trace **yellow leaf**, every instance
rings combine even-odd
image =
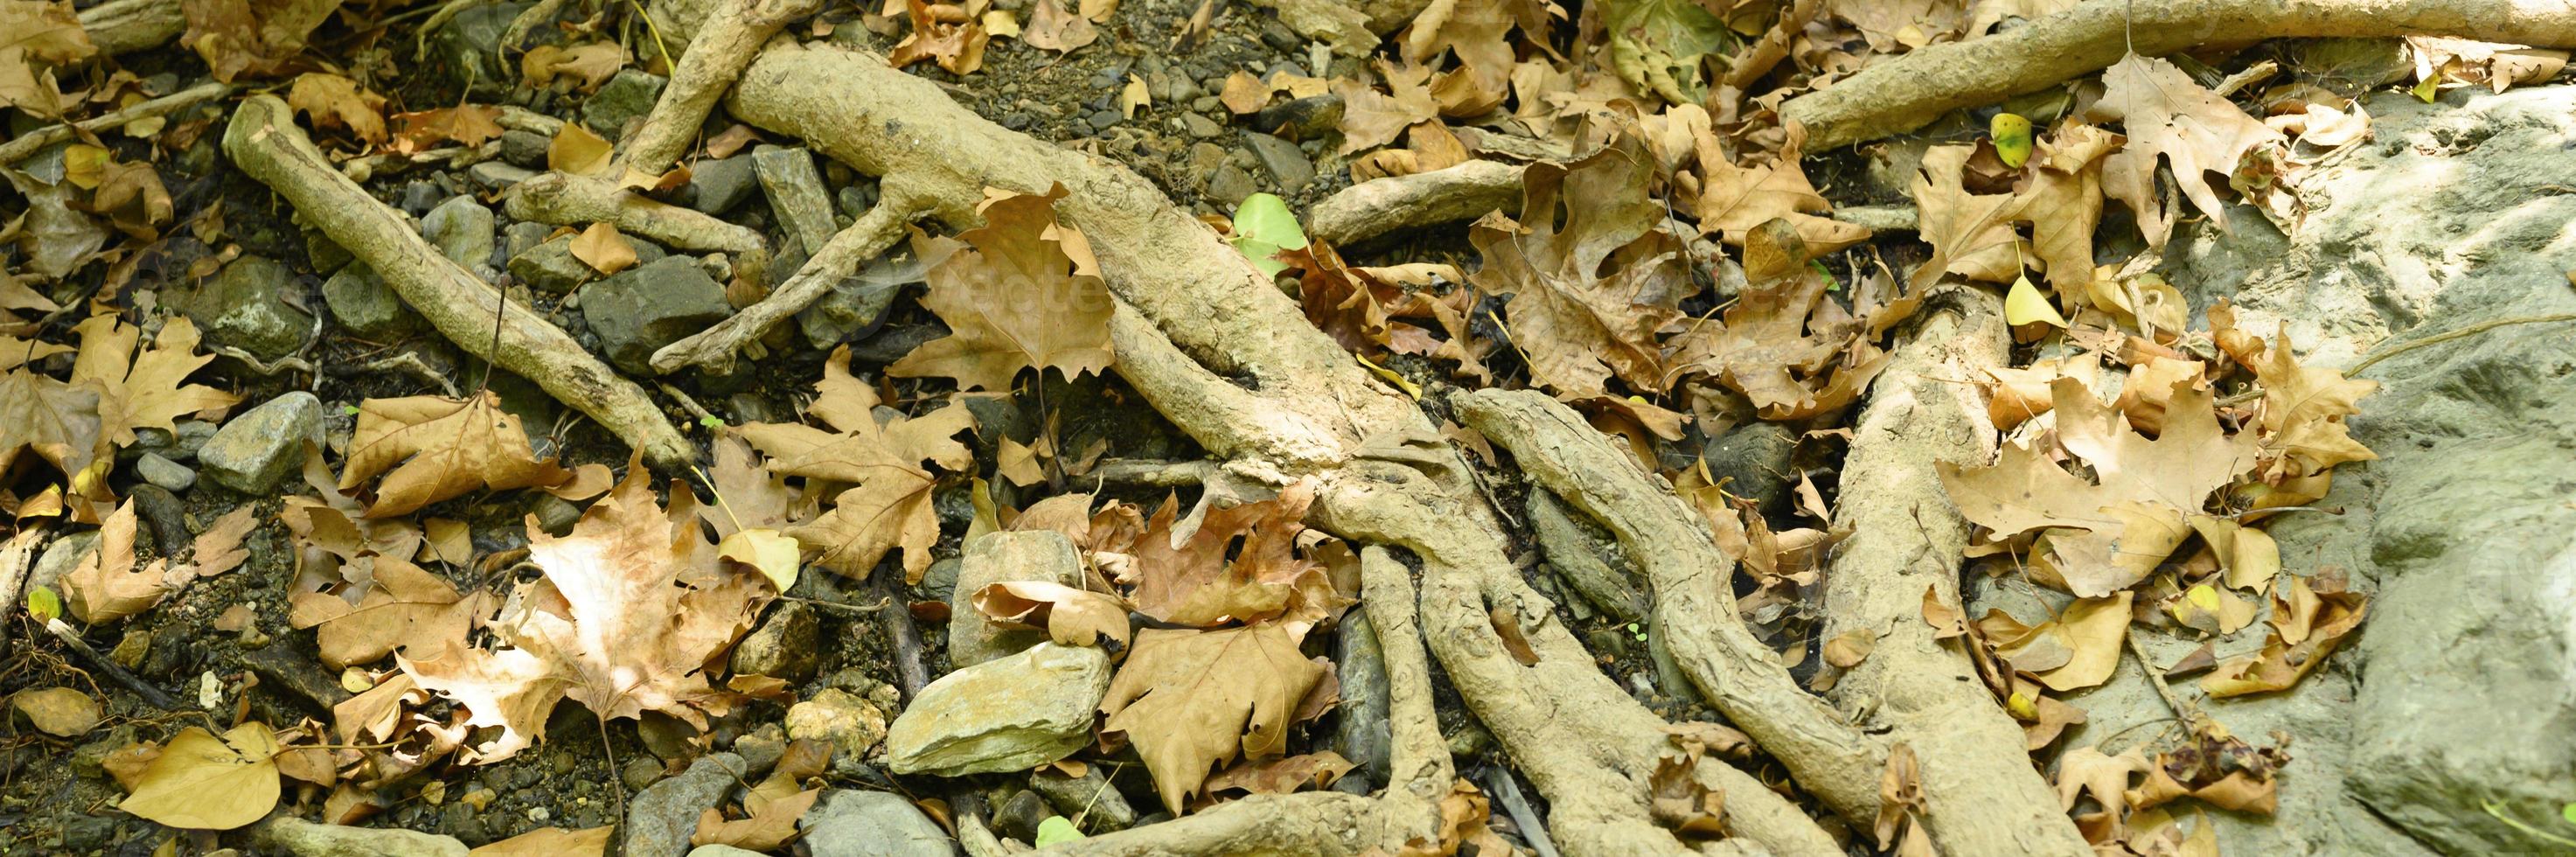
[[[37,730],[58,737],[75,737],[85,734],[102,719],[99,704],[86,694],[68,687],[50,687],[20,691],[11,698],[12,707],[27,717]]]
[[[739,562],[757,569],[775,585],[778,591],[785,592],[796,582],[801,561],[801,550],[796,540],[773,529],[758,528],[740,530],[724,538],[718,546],[718,557]]]
[[[552,827],[541,828],[513,837],[474,848],[468,853],[468,857],[596,857],[605,854],[614,829],[610,825],[582,830],[570,831]]]
[[[2068,323],[2047,298],[2034,285],[2025,275],[2016,279],[2007,296],[2005,303],[2007,323],[2014,326],[2042,322],[2061,328],[2066,327]]]
[[[123,811],[173,828],[229,830],[258,821],[275,807],[281,790],[274,758],[280,749],[273,732],[265,724],[247,721],[219,737],[199,727],[188,727],[175,736],[143,773],[131,794],[117,806]]]
[[[75,144],[65,148],[63,157],[66,181],[84,189],[94,189],[98,186],[106,168],[116,160],[109,150],[100,147],[83,144]]]
[[[2027,162],[2033,151],[2034,145],[2031,122],[2028,118],[2012,113],[1997,113],[1990,121],[1990,135],[1999,159],[2008,167],[2019,169]]]
[[[605,172],[610,166],[613,156],[613,145],[577,123],[566,123],[550,143],[547,155],[548,167],[553,170],[575,175],[595,175]]]
[[[1118,107],[1125,118],[1133,118],[1139,109],[1152,103],[1150,93],[1144,81],[1139,77],[1131,73],[1128,77],[1128,81],[1121,90],[1117,99]]]
[[[635,266],[639,259],[631,243],[621,235],[614,225],[601,221],[592,224],[570,242],[570,252],[574,257],[603,274],[613,274]]]

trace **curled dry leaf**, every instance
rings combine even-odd
[[[1029,20],[1020,37],[1031,46],[1059,53],[1067,53],[1096,42],[1098,35],[1092,20],[1074,12],[1065,11],[1056,0],[1034,0],[1030,8]]]
[[[1765,420],[1795,420],[1836,412],[1856,401],[1889,358],[1874,345],[1864,323],[1827,294],[1833,282],[1810,266],[1815,251],[1788,220],[1776,219],[1762,223],[1743,238],[1748,283],[1739,299],[1716,322],[1700,321],[1672,341],[1677,345],[1671,359],[1675,372],[1707,375],[1750,399]]]
[[[2106,194],[2130,206],[2150,247],[2162,247],[2176,219],[2178,205],[2157,199],[2156,176],[2160,161],[2169,168],[2185,199],[2219,226],[2225,225],[2225,208],[2206,174],[2234,175],[2245,155],[2260,147],[2282,145],[2281,135],[2214,92],[2202,87],[2172,62],[2131,54],[2102,72],[2104,92],[2092,110],[2099,119],[2122,121],[2129,142],[2103,161],[2102,185]]]
[[[1555,213],[1519,222],[1498,212],[1484,216],[1471,230],[1470,238],[1486,262],[1469,280],[1486,295],[1507,295],[1511,338],[1529,358],[1532,379],[1565,397],[1601,397],[1613,375],[1638,392],[1662,391],[1669,382],[1657,332],[1680,315],[1673,306],[1694,287],[1677,238],[1662,227],[1667,211],[1646,192],[1654,176],[1653,162],[1636,138],[1624,135],[1610,147],[1569,165],[1533,164],[1525,171],[1523,212]]]
[[[2130,615],[2132,593],[2123,590],[2108,598],[2081,599],[2068,606],[2059,616],[2034,626],[2026,626],[1997,609],[1978,621],[1981,632],[2000,655],[2018,671],[2031,674],[2048,687],[2063,692],[2098,686],[2109,679],[2119,663]]]
[[[269,76],[289,67],[305,47],[308,36],[340,7],[342,0],[183,0],[179,5],[188,25],[179,42],[195,50],[217,79],[230,83],[240,78]]]
[[[1128,643],[1130,629],[1125,602],[1114,595],[1077,589],[1047,581],[1004,581],[977,589],[972,597],[976,609],[997,622],[1046,630],[1057,644],[1079,646],[1097,646],[1103,636],[1123,647]]]
[[[384,116],[385,99],[344,76],[320,72],[308,72],[298,76],[289,89],[286,102],[296,111],[307,115],[316,128],[345,128],[369,147],[384,143],[387,139],[387,128]]]
[[[477,489],[500,490],[561,485],[575,476],[550,459],[538,460],[518,417],[502,409],[498,396],[487,389],[463,400],[432,396],[364,400],[361,404],[338,488],[343,491],[356,488],[380,473],[386,475],[365,515],[371,518],[395,517]]]
[[[973,460],[970,449],[953,438],[973,425],[973,416],[963,405],[952,405],[919,418],[895,417],[880,424],[871,411],[880,403],[873,388],[848,374],[849,354],[845,345],[830,356],[809,412],[837,432],[799,424],[754,423],[737,427],[736,433],[770,458],[769,472],[817,481],[837,492],[830,512],[786,531],[805,545],[823,549],[819,564],[843,575],[864,578],[887,552],[902,547],[907,581],[916,581],[931,562],[930,550],[940,534],[931,494],[938,480],[923,462],[951,471],[965,470]]]
[[[980,70],[983,52],[991,37],[979,21],[971,20],[955,23],[941,21],[931,5],[921,0],[906,0],[907,15],[912,30],[888,55],[889,62],[899,68],[926,60],[935,61],[937,65],[953,74],[964,75]],[[1024,34],[1023,39],[1036,46],[1037,41]]]
[[[1211,794],[1230,790],[1256,794],[1287,794],[1302,790],[1326,788],[1356,766],[1334,751],[1324,751],[1239,764],[1211,776],[1205,783],[1205,790]]]
[[[136,521],[133,503],[129,498],[102,522],[98,548],[83,556],[76,567],[61,577],[66,605],[72,616],[91,625],[135,615],[158,604],[169,592],[161,559],[137,571],[135,549]]]
[[[1056,221],[1052,204],[1067,193],[1060,185],[1044,195],[1011,194],[987,199],[980,210],[987,224],[951,238],[915,239],[915,254],[927,267],[928,292],[921,301],[951,327],[952,335],[924,344],[889,367],[887,373],[900,377],[951,377],[964,389],[1008,390],[1021,369],[1054,367],[1068,379],[1107,369],[1112,361],[1108,324],[1115,306],[1082,234]]]
[[[615,831],[614,825],[578,830],[567,830],[551,827],[542,828],[477,847],[468,852],[467,857],[603,857]]]
[[[275,759],[281,748],[271,728],[256,721],[243,723],[218,736],[196,726],[187,727],[174,736],[136,780],[131,794],[117,805],[123,811],[173,828],[229,830],[260,820],[274,808],[282,791]]]
[[[348,594],[321,591],[296,593],[291,600],[289,624],[296,629],[317,628],[318,654],[325,665],[335,670],[376,661],[400,648],[422,653],[438,653],[449,640],[461,640],[493,607],[490,597],[481,591],[462,596],[450,582],[399,558],[382,557],[374,565],[373,586],[346,588],[346,593],[364,592],[353,605]]]
[[[87,733],[99,723],[102,715],[98,702],[80,691],[65,687],[48,687],[20,691],[10,697],[11,708],[26,717],[37,730],[58,737],[76,737]]]
[[[624,50],[614,42],[592,42],[572,46],[542,45],[530,49],[521,57],[520,70],[527,84],[534,87],[548,87],[558,78],[577,79],[577,88],[583,91],[595,90],[626,65],[627,59]]]
[[[501,111],[498,107],[479,105],[461,105],[457,107],[395,114],[394,151],[407,153],[422,151],[443,143],[451,142],[459,146],[476,147],[501,136],[504,130],[497,121]]]
[[[567,122],[550,141],[547,152],[548,169],[572,175],[597,176],[609,172],[614,160],[614,146],[577,122]]]

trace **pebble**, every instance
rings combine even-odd
[[[155,453],[146,453],[136,461],[136,473],[147,482],[172,492],[184,492],[196,482],[197,475],[194,470]]]
[[[1295,144],[1271,135],[1248,131],[1244,136],[1248,146],[1274,177],[1282,194],[1291,194],[1303,188],[1315,175],[1314,167]]]
[[[468,174],[478,185],[495,190],[504,189],[535,176],[535,171],[498,161],[483,161],[468,168]]]
[[[597,275],[595,270],[572,254],[570,248],[571,236],[562,236],[543,242],[510,258],[508,269],[515,280],[539,291],[556,294],[568,294]]]
[[[818,740],[833,746],[833,766],[836,771],[864,763],[867,756],[886,736],[888,729],[884,714],[872,704],[841,689],[827,689],[789,708],[785,720],[785,733],[792,740]]]
[[[836,790],[827,793],[799,822],[804,843],[812,857],[947,857],[958,852],[946,831],[902,796],[886,792]]]
[[[529,131],[513,129],[504,132],[501,138],[501,154],[504,161],[517,166],[530,169],[541,169],[547,166],[547,155],[551,140],[547,136]]]
[[[1090,744],[1096,707],[1108,688],[1109,657],[1097,648],[1061,646],[1048,642],[1010,656],[959,669],[927,685],[890,727],[885,743],[888,768],[898,774],[927,773],[944,776],[1027,770],[1062,758]]]
[[[1107,780],[1099,766],[1089,766],[1082,777],[1071,777],[1049,770],[1038,771],[1031,778],[1031,787],[1054,806],[1057,812],[1071,818],[1081,818],[1087,830],[1095,833],[1127,829],[1135,824],[1138,815],[1121,793]]]
[[[728,212],[747,199],[758,185],[752,158],[738,155],[724,159],[701,161],[692,166],[690,183],[695,192],[691,206],[702,213],[720,215]]]
[[[444,200],[422,217],[421,226],[424,237],[452,261],[471,269],[486,267],[494,251],[496,220],[494,212],[469,196],[459,195]]]
[[[786,680],[793,684],[801,684],[813,678],[819,655],[819,618],[814,608],[804,603],[790,601],[779,604],[766,619],[736,646],[731,661],[734,674],[762,675]]]
[[[333,318],[352,333],[362,338],[379,341],[398,339],[419,329],[420,320],[399,298],[385,281],[365,263],[352,263],[333,275],[323,284],[323,296]]]
[[[290,473],[302,466],[307,441],[320,443],[322,408],[320,401],[310,392],[291,391],[229,420],[197,454],[202,473],[222,486],[250,495],[267,495]]]
[[[622,853],[628,857],[681,857],[688,852],[701,812],[714,806],[748,769],[741,757],[731,753],[716,753],[700,758],[681,774],[664,780],[641,791],[630,801]]]
[[[237,258],[195,290],[173,304],[196,323],[210,341],[238,347],[267,361],[280,358],[302,347],[313,328],[313,316],[289,301],[291,296],[304,295],[304,288],[286,265],[264,256],[247,255]]]
[[[648,376],[655,374],[649,363],[653,351],[723,320],[733,313],[721,286],[689,257],[672,256],[625,271],[585,288],[581,311],[589,330],[599,338],[601,350],[612,364],[633,374]]]
[[[1217,168],[1207,184],[1206,194],[1210,199],[1230,208],[1238,205],[1247,197],[1258,190],[1253,178],[1246,170],[1230,161]]]
[[[582,120],[590,129],[611,140],[621,138],[628,123],[644,116],[650,111],[666,84],[666,78],[630,68],[616,73],[583,103]]]
[[[1222,124],[1199,113],[1186,113],[1180,117],[1186,132],[1193,137],[1204,139],[1216,137],[1222,133],[1225,128]]]

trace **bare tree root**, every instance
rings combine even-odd
[[[1388,233],[1474,219],[1495,210],[1516,211],[1522,195],[1521,166],[1477,159],[1437,170],[1376,179],[1355,184],[1312,206],[1307,232],[1333,245],[1351,245]]]
[[[627,142],[626,160],[631,169],[656,176],[668,170],[685,153],[709,113],[758,52],[761,45],[790,22],[809,16],[822,8],[822,0],[755,0],[718,6],[718,12],[704,21],[695,40],[680,58],[663,92],[634,135]]]
[[[1958,644],[1939,641],[1922,613],[1927,589],[1945,605],[1961,606],[1957,567],[1970,530],[1952,505],[1934,467],[1937,462],[1982,462],[1994,451],[1995,440],[1979,387],[1965,381],[2004,363],[2007,339],[1999,298],[1982,289],[1962,288],[1937,295],[1873,386],[1845,463],[1835,519],[1853,532],[1832,554],[1824,583],[1827,635],[1861,632],[1877,639],[1874,648],[1828,692],[1843,710],[1860,712],[1864,727],[1883,728],[1891,742],[1910,745],[1919,759],[1929,832],[1942,854],[2092,854],[2091,850],[2028,757],[2023,730],[1997,705]]]
[[[1878,784],[1887,746],[1859,730],[1824,701],[1802,689],[1741,620],[1728,585],[1734,562],[1718,550],[1705,528],[1675,494],[1567,406],[1535,391],[1482,390],[1452,398],[1461,419],[1488,439],[1509,449],[1520,468],[1539,484],[1607,527],[1654,587],[1654,618],[1674,659],[1707,699],[1790,770],[1799,783],[1856,826],[1870,825],[1879,809]]]
[[[1234,249],[1136,174],[1112,162],[1055,147],[995,125],[953,103],[931,82],[902,73],[875,56],[843,49],[775,43],[752,64],[726,101],[731,113],[761,127],[802,137],[809,145],[859,169],[914,188],[930,213],[953,226],[971,225],[986,185],[1038,194],[1060,183],[1070,191],[1056,210],[1087,237],[1119,304],[1110,326],[1122,376],[1167,418],[1219,457],[1261,462],[1285,475],[1319,477],[1316,525],[1357,541],[1410,547],[1425,563],[1421,612],[1432,651],[1478,715],[1551,803],[1554,839],[1573,854],[1658,854],[1693,850],[1651,818],[1649,780],[1668,741],[1661,721],[1601,673],[1579,641],[1553,618],[1553,605],[1528,587],[1505,555],[1506,539],[1464,465],[1411,400],[1374,380]],[[1781,854],[1839,854],[1831,838],[1790,803],[1724,764],[1704,759],[1701,775],[1725,786],[1729,820],[1742,836]],[[1491,617],[1497,609],[1518,621],[1540,659],[1526,667],[1509,655]]]
[[[1781,111],[1784,121],[1805,126],[1808,151],[1820,151],[1915,130],[1955,109],[1992,104],[2110,66],[2128,52],[2154,56],[2212,42],[2242,44],[2279,37],[2383,37],[2422,33],[2546,47],[2576,46],[2576,5],[2560,0],[2168,0],[2141,4],[2124,0],[2086,0],[2070,9],[2010,31],[1960,42],[1931,45],[1872,65],[1827,87],[1786,101]]]
[[[145,119],[164,116],[228,94],[234,89],[228,84],[210,82],[178,92],[141,102],[74,123],[49,125],[27,133],[0,144],[0,166],[13,165],[48,146],[73,138],[75,126],[82,132],[95,134]]]
[[[160,47],[179,37],[187,26],[182,4],[176,0],[112,0],[79,11],[78,20],[91,41],[101,54],[112,56]]]
[[[731,368],[737,354],[752,346],[776,327],[829,292],[837,281],[848,276],[899,240],[912,219],[919,215],[919,206],[897,181],[882,182],[879,201],[848,227],[841,230],[814,252],[795,275],[765,297],[718,324],[660,349],[650,361],[655,371],[667,374],[690,365],[721,371]]]
[[[1441,803],[1456,776],[1433,709],[1432,682],[1417,620],[1410,570],[1383,548],[1370,547],[1362,553],[1362,607],[1380,634],[1387,662],[1392,730],[1391,781],[1378,797],[1364,797],[1334,792],[1250,797],[1177,820],[1091,837],[1060,850],[1070,855],[1154,855],[1178,853],[1284,853],[1330,855],[1401,852],[1408,843],[1437,841],[1441,820]]]
[[[684,249],[742,254],[766,252],[766,241],[759,231],[690,209],[669,205],[632,192],[609,179],[549,172],[519,182],[507,193],[506,210],[515,219],[562,225],[607,221],[622,231]]]
[[[249,98],[237,108],[223,139],[223,150],[245,174],[264,183],[294,206],[300,216],[380,273],[401,298],[462,349],[535,382],[560,401],[584,413],[661,467],[685,467],[695,459],[694,448],[635,384],[618,375],[541,316],[515,303],[499,314],[504,329],[495,336],[496,304],[505,303],[499,292],[431,247],[402,215],[380,203],[333,167],[293,120],[288,106],[272,95]]]

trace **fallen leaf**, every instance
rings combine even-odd
[[[746,424],[735,431],[771,459],[766,467],[773,473],[819,480],[836,491],[829,514],[789,529],[786,534],[823,551],[818,563],[843,575],[863,578],[890,549],[903,548],[906,580],[916,580],[929,565],[939,529],[930,494],[938,481],[923,461],[953,472],[965,470],[972,462],[971,452],[953,436],[972,427],[973,415],[959,404],[916,418],[892,418],[881,425],[871,412],[879,403],[874,390],[848,373],[848,348],[835,349],[816,388],[819,395],[807,412],[838,431],[828,431],[800,424]]]
[[[2129,811],[2129,779],[2148,770],[2152,765],[2136,747],[2116,756],[2105,755],[2095,745],[2068,750],[2059,760],[2057,773],[2054,779],[2062,810],[2073,811],[2078,798],[2089,794],[2114,820],[2125,818]]]
[[[345,594],[326,591],[300,592],[292,596],[288,623],[296,629],[318,628],[317,645],[322,664],[335,670],[379,660],[401,648],[423,654],[440,652],[450,640],[461,640],[492,610],[493,602],[483,591],[461,596],[453,584],[398,558],[382,557],[374,565],[372,586],[346,588],[349,593],[364,592],[353,604]]]
[[[546,827],[477,847],[468,852],[467,857],[603,857],[616,829],[613,825],[579,830]]]
[[[99,459],[105,428],[101,413],[101,393],[87,385],[76,386],[22,368],[0,373],[0,472],[6,472],[22,450],[52,463],[66,478],[88,472]]]
[[[366,400],[361,402],[338,487],[341,492],[356,488],[379,474],[386,474],[365,514],[372,519],[398,516],[477,489],[498,490],[556,485],[570,480],[573,474],[550,460],[538,460],[517,416],[502,410],[498,396],[487,389],[466,400],[429,396]]]
[[[575,258],[602,274],[612,274],[634,267],[638,261],[638,256],[631,243],[610,223],[595,221],[570,242],[570,251]]]
[[[215,355],[195,353],[201,338],[193,323],[184,317],[169,319],[150,343],[142,344],[140,330],[108,312],[91,316],[73,329],[82,339],[70,380],[98,391],[105,439],[121,448],[136,443],[135,430],[149,428],[175,432],[175,419],[186,415],[220,411],[240,402],[239,396],[205,385],[187,383],[186,378],[213,360]]]
[[[1918,761],[1909,744],[1900,742],[1891,748],[1880,781],[1880,805],[1873,829],[1879,849],[1908,857],[1932,855],[1928,834],[1923,828],[1922,815],[1927,809]]]
[[[1873,651],[1877,640],[1877,633],[1864,628],[1846,631],[1826,641],[1823,647],[1823,656],[1826,663],[1840,669],[1849,669],[1858,665]]]
[[[98,702],[82,692],[67,687],[50,687],[18,691],[10,697],[12,707],[27,718],[38,731],[58,737],[76,737],[86,734],[100,722],[102,715]]]
[[[136,569],[135,539],[136,522],[132,499],[127,500],[102,522],[98,547],[83,556],[75,568],[61,577],[66,605],[71,615],[83,622],[94,625],[137,614],[158,604],[170,592],[159,559],[140,571]]]
[[[1999,611],[1991,611],[1979,626],[1999,656],[2054,690],[2065,692],[2097,686],[2107,681],[2119,664],[2130,617],[2131,592],[2121,591],[2107,598],[2080,599],[2066,607],[2058,616],[2034,626],[2024,627]]]
[[[738,530],[722,538],[718,544],[718,557],[743,564],[761,572],[778,591],[784,592],[792,588],[797,579],[801,564],[801,549],[797,540],[774,529],[756,528]]]
[[[1302,556],[1297,546],[1314,487],[1303,481],[1281,490],[1273,499],[1204,511],[1196,527],[1177,545],[1173,538],[1185,525],[1177,520],[1177,503],[1165,501],[1141,535],[1121,552],[1133,557],[1128,571],[1117,576],[1138,612],[1162,622],[1201,627],[1278,620],[1299,635],[1350,601],[1336,592],[1323,566]],[[1121,547],[1095,545],[1095,550]]]
[[[2129,142],[2103,161],[2103,191],[2131,207],[2150,248],[2163,246],[2175,220],[2175,206],[2157,201],[2156,176],[2160,161],[2168,166],[2184,197],[2217,226],[2225,226],[2225,208],[2205,174],[2234,175],[2242,158],[2259,147],[2282,145],[2281,135],[2220,96],[2198,85],[2189,75],[2165,60],[2129,54],[2103,72],[2104,92],[2092,110],[2101,119],[2122,121]]]
[[[614,148],[610,143],[576,122],[567,122],[550,141],[547,153],[547,165],[550,170],[576,175],[594,176],[603,175],[611,169],[614,159]]]
[[[1339,127],[1345,139],[1337,153],[1345,155],[1393,142],[1397,136],[1418,123],[1434,121],[1439,117],[1439,105],[1427,85],[1429,69],[1421,67],[1397,67],[1381,62],[1378,66],[1390,92],[1383,95],[1367,84],[1347,79],[1336,79],[1331,90],[1345,101]]]
[[[74,188],[68,181],[52,182],[41,180],[16,170],[0,167],[0,172],[26,201],[19,218],[0,228],[0,237],[13,233],[20,252],[20,271],[37,274],[41,281],[59,280],[79,270],[92,260],[108,238],[108,230],[75,205]]]
[[[1068,379],[1105,370],[1113,361],[1108,325],[1115,305],[1081,234],[1055,221],[1053,202],[1068,193],[1060,186],[1045,195],[1013,194],[987,199],[981,210],[987,225],[965,231],[956,238],[915,239],[916,257],[927,264],[928,291],[921,301],[949,325],[952,335],[923,344],[886,369],[894,377],[954,377],[962,390],[1008,390],[1020,370],[1055,368]]]
[[[14,106],[38,116],[59,116],[66,106],[53,81],[53,70],[44,66],[61,66],[88,59],[97,52],[70,2],[34,2],[30,0],[0,1],[0,31],[9,33],[8,41],[0,46],[0,106]]]
[[[1672,372],[1707,375],[1748,398],[1765,420],[1795,420],[1837,411],[1855,402],[1889,357],[1872,342],[1866,324],[1827,294],[1833,283],[1810,265],[1814,252],[1790,221],[1773,218],[1744,237],[1747,283],[1738,300],[1715,321],[1699,320],[1673,339]]]
[[[457,107],[395,114],[394,149],[399,152],[419,152],[442,143],[452,142],[459,146],[476,147],[501,136],[504,130],[497,121],[502,112],[499,107],[479,105],[461,105]]]
[[[520,70],[527,85],[541,88],[550,86],[557,78],[578,78],[577,89],[587,92],[595,90],[628,64],[625,52],[617,43],[603,41],[586,43],[565,47],[551,44],[534,47],[521,57]]]
[[[1511,339],[1528,355],[1532,379],[1565,397],[1607,397],[1606,382],[1615,375],[1637,392],[1660,392],[1669,382],[1657,332],[1680,315],[1674,305],[1696,286],[1690,279],[1679,239],[1661,227],[1667,211],[1646,193],[1655,169],[1635,138],[1625,136],[1608,148],[1570,164],[1535,163],[1525,170],[1523,212],[1548,213],[1523,224],[1499,212],[1488,214],[1471,228],[1470,239],[1485,261],[1469,281],[1487,295],[1506,296]]]
[[[264,724],[255,721],[239,724],[219,737],[199,727],[189,726],[173,737],[139,777],[131,794],[117,805],[123,811],[169,827],[210,830],[232,830],[262,819],[274,808],[282,791],[274,758],[281,750],[274,733]]]
[[[1700,70],[1703,58],[1731,41],[1725,24],[1697,3],[1680,0],[1610,0],[1600,14],[1608,36],[1612,64],[1620,76],[1637,89],[1657,94],[1673,105],[1696,105],[1705,99],[1707,87]],[[1837,10],[1854,4],[1838,4]]]
[[[2275,588],[2271,628],[2260,651],[2227,659],[2199,680],[2203,690],[2213,697],[2224,698],[2287,690],[2321,665],[2366,616],[2369,598],[2356,592],[2318,592],[2310,587],[2305,577],[2292,576]]]
[[[1128,644],[1130,628],[1125,601],[1111,594],[1083,590],[1045,581],[1005,581],[986,586],[973,592],[972,601],[977,610],[998,623],[1046,630],[1057,644],[1076,646],[1098,646],[1103,636],[1123,647]]]
[[[1060,53],[1067,53],[1093,43],[1098,37],[1092,20],[1084,16],[1064,11],[1056,0],[1032,0],[1028,22],[1022,31],[1021,39],[1033,47]]]
[[[1729,244],[1742,245],[1751,229],[1775,218],[1785,218],[1795,226],[1813,254],[1825,255],[1870,238],[1868,229],[1817,215],[1832,210],[1829,202],[1813,188],[1798,165],[1795,151],[1785,152],[1772,163],[1752,167],[1738,166],[1727,158],[1715,133],[1701,128],[1696,133],[1695,148],[1700,175],[1700,192],[1692,202],[1701,233],[1718,235]]]
[[[305,50],[307,37],[342,5],[340,0],[182,0],[180,7],[188,26],[179,41],[203,58],[216,78],[228,83],[244,77],[265,77],[285,69]]]
[[[1178,814],[1201,788],[1213,766],[1240,758],[1255,759],[1279,755],[1285,750],[1287,727],[1296,705],[1323,676],[1326,670],[1298,652],[1298,638],[1280,625],[1268,624],[1210,630],[1142,629],[1101,704],[1104,733],[1123,733],[1145,762],[1167,809]]]
[[[1231,790],[1254,794],[1288,794],[1303,790],[1324,788],[1356,766],[1334,751],[1325,750],[1312,753],[1238,764],[1209,777],[1204,784],[1205,791],[1211,794]]]
[[[1921,604],[1921,615],[1926,624],[1934,629],[1934,638],[1938,640],[1951,639],[1965,635],[1967,631],[1964,615],[1960,610],[1944,603],[1939,594],[1937,586],[1927,585]]]
[[[942,22],[934,16],[932,6],[922,0],[906,0],[907,15],[912,31],[888,54],[888,61],[899,69],[929,59],[952,74],[965,75],[981,69],[982,56],[990,37],[979,22],[969,19],[956,23]],[[1034,33],[1037,28],[1034,21],[1022,39],[1034,46],[1044,47]]]
[[[319,72],[308,72],[298,76],[290,88],[286,101],[291,108],[308,116],[317,129],[337,127],[347,129],[369,147],[384,143],[387,137],[383,97],[361,87],[355,81],[339,75]]]

